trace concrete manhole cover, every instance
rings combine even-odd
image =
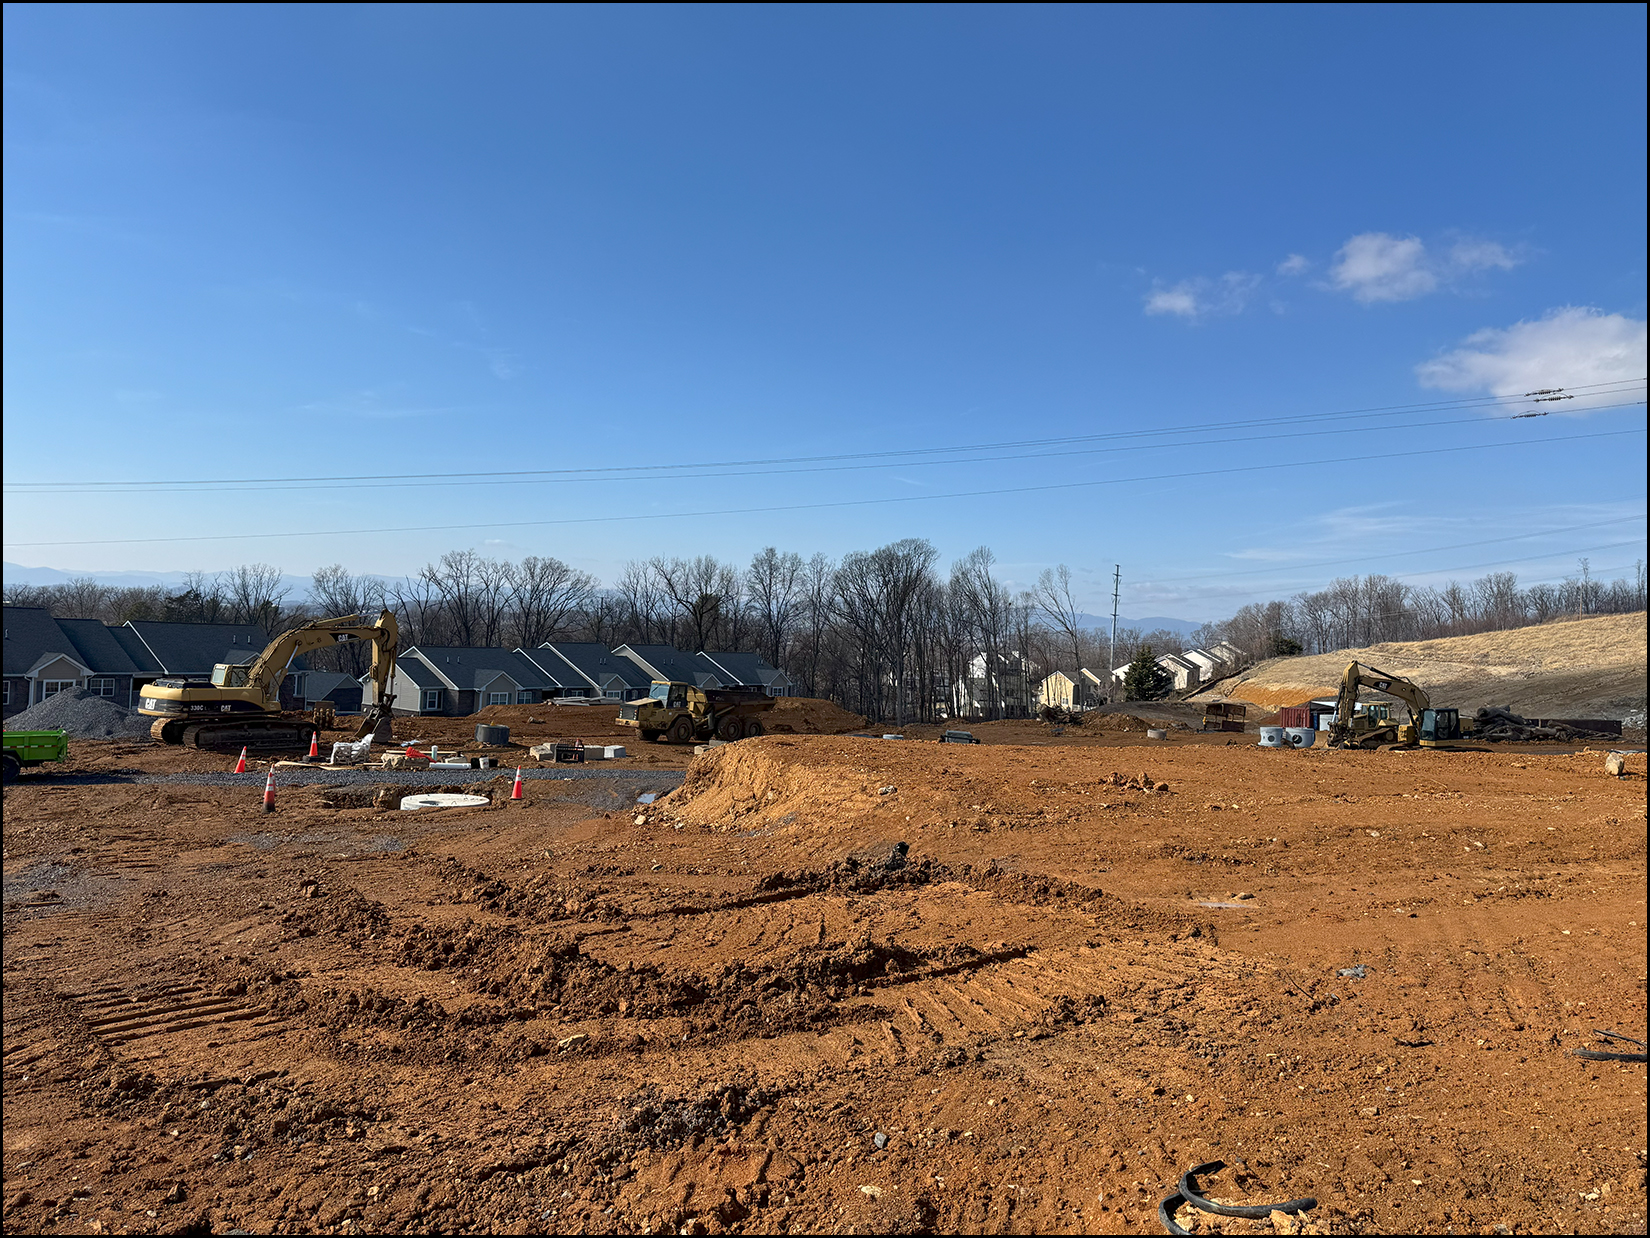
[[[430,808],[467,807],[486,805],[491,802],[486,796],[452,793],[430,793],[404,797],[400,802],[400,810],[416,810]]]

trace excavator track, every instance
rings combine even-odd
[[[307,751],[316,728],[311,722],[276,718],[250,718],[244,720],[189,723],[183,727],[179,739],[174,741],[190,748],[234,754],[245,748],[250,752]]]

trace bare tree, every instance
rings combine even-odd
[[[529,556],[516,568],[512,618],[514,642],[519,646],[531,648],[562,635],[575,617],[590,611],[598,582],[594,576],[572,567],[553,557],[541,558]]]
[[[716,636],[724,621],[724,604],[739,597],[737,572],[707,554],[692,559],[656,558],[650,562],[654,575],[665,595],[676,609],[696,652],[714,647]]]
[[[266,639],[275,633],[282,617],[284,601],[290,590],[282,583],[282,571],[273,565],[261,564],[241,565],[219,576],[219,586],[224,598],[228,622],[257,625],[263,630]]]
[[[1032,595],[1037,610],[1065,637],[1071,657],[1071,667],[1074,674],[1082,667],[1081,613],[1072,592],[1072,573],[1067,565],[1059,564],[1056,568],[1042,570]]]
[[[623,617],[620,626],[627,640],[641,645],[670,640],[671,632],[665,611],[666,599],[650,563],[634,560],[626,563],[614,591],[619,602]]]
[[[372,623],[386,604],[384,585],[374,577],[352,575],[342,565],[334,564],[317,570],[312,576],[308,604],[320,617],[335,618],[353,614],[361,616],[363,622]],[[327,663],[340,672],[359,678],[370,666],[370,649],[366,641],[341,642],[329,650],[319,650],[306,656],[313,667],[325,669]]]
[[[803,560],[794,552],[781,553],[770,545],[754,555],[746,575],[747,589],[770,665],[783,666],[783,658],[804,599]]]

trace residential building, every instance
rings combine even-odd
[[[787,673],[769,664],[760,654],[744,652],[701,652],[694,656],[712,667],[717,675],[723,677],[724,685],[762,686],[769,696],[777,697],[795,695],[796,684]]]
[[[979,652],[969,661],[964,678],[956,685],[956,698],[963,716],[1013,718],[1029,717],[1032,711],[1033,689],[1028,660],[1016,650],[1004,655],[991,655]]]
[[[680,651],[665,645],[635,645],[625,644],[616,648],[612,653],[628,658],[648,676],[649,681],[686,682],[702,688],[717,688],[728,686],[729,680],[711,664],[701,661],[693,654]]]
[[[492,704],[536,704],[561,693],[565,687],[519,650],[496,648],[414,646],[398,653],[392,710],[397,715],[467,716]],[[377,700],[370,673],[362,677],[364,706]]]
[[[1168,671],[1173,677],[1173,690],[1180,691],[1197,686],[1201,681],[1201,675],[1198,666],[1181,655],[1165,654],[1156,659],[1158,665]]]
[[[1208,649],[1193,649],[1183,651],[1180,657],[1196,666],[1199,672],[1199,682],[1209,682],[1221,678],[1230,673],[1226,660]]]
[[[1082,711],[1105,703],[1107,698],[1102,681],[1095,672],[1085,669],[1057,669],[1043,679],[1038,686],[1036,701],[1038,707],[1053,707],[1073,711]]]
[[[303,676],[304,709],[310,709],[320,702],[330,702],[338,714],[361,713],[363,702],[363,684],[351,675],[334,672],[324,672],[311,670]]]
[[[91,620],[57,620],[45,608],[5,606],[4,611],[4,674],[3,711],[6,718],[62,691],[88,689],[128,707],[134,702],[134,678],[141,670],[104,624]]]
[[[116,628],[86,619],[55,619],[43,608],[5,607],[4,712],[7,717],[62,690],[90,690],[128,707],[135,706],[139,690],[158,677],[208,679],[217,663],[244,664],[254,661],[268,643],[261,628],[254,625],[200,624],[137,620]],[[309,670],[301,659],[295,659],[281,688],[282,705],[300,708],[303,697],[302,677]]]
[[[551,675],[568,683],[568,690],[559,695],[595,698],[610,701],[633,700],[647,695],[652,676],[633,659],[598,642],[547,642],[535,649],[521,651]]]

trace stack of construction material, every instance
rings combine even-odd
[[[1622,729],[1621,721],[1594,719],[1531,719],[1514,714],[1510,708],[1492,706],[1479,709],[1475,714],[1473,737],[1481,740],[1522,742],[1539,741],[1573,742],[1579,740],[1599,738],[1620,738]]]
[[[1223,731],[1240,733],[1244,731],[1247,707],[1242,704],[1227,702],[1210,702],[1205,705],[1205,710],[1202,728],[1203,732],[1219,732]]]

